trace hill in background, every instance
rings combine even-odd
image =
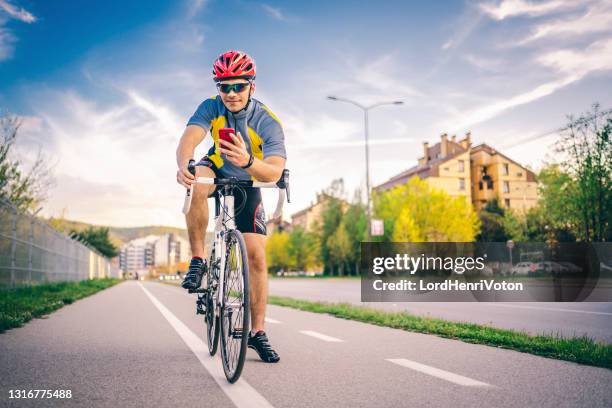
[[[145,226],[143,227],[109,227],[109,235],[113,244],[119,247],[125,243],[132,240],[150,235],[163,235],[169,233],[173,233],[178,235],[187,240],[188,238],[186,229],[163,226]],[[97,228],[105,226],[94,225],[86,223],[57,218],[51,218],[44,220],[49,224],[61,232],[68,234],[72,230],[81,231],[86,229],[91,226]],[[207,233],[207,239],[209,238]]]

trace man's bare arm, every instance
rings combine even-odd
[[[187,169],[187,165],[190,159],[192,159],[196,148],[204,139],[207,133],[208,132],[201,127],[196,125],[187,126],[179,142],[176,153],[176,159],[178,167],[177,176],[177,182],[188,188],[195,180],[194,176],[189,173]]]
[[[258,181],[265,182],[275,182],[279,180],[285,167],[286,159],[279,156],[271,156],[261,160],[255,158],[252,165],[245,170]]]

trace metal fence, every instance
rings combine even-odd
[[[119,270],[109,260],[93,249],[61,233],[32,215],[20,212],[10,203],[0,199],[0,285],[10,285],[57,281],[77,281],[87,279],[110,277],[119,277]]]

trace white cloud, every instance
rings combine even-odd
[[[2,22],[0,19],[0,61],[8,59],[12,57],[14,50],[14,44],[16,40],[15,36],[11,32],[11,31],[3,27],[2,26]]]
[[[462,130],[490,119],[512,108],[532,102],[549,95],[567,86],[580,80],[591,73],[599,71],[612,71],[612,38],[596,42],[584,50],[567,49],[550,52],[538,57],[537,62],[543,66],[555,69],[561,76],[557,79],[541,84],[530,90],[510,97],[493,102],[458,115],[446,125],[456,130]]]
[[[554,68],[563,73],[580,78],[592,72],[604,70],[612,70],[612,38],[597,41],[585,49],[566,49],[554,51],[543,55],[536,60],[540,63],[545,66]]]
[[[179,115],[174,112],[168,107],[161,104],[157,104],[152,101],[147,99],[134,90],[128,90],[127,94],[133,102],[135,106],[149,113],[161,126],[165,131],[165,133],[173,137],[181,132],[181,131],[184,126],[184,122]]]
[[[6,60],[12,57],[17,39],[9,29],[5,27],[5,26],[10,19],[18,20],[27,23],[32,23],[36,21],[36,17],[26,10],[22,8],[18,8],[5,0],[0,0],[0,61]]]
[[[360,100],[365,104],[375,103],[385,98],[392,98],[393,100],[424,95],[408,83],[409,82],[401,72],[401,64],[398,63],[398,56],[394,53],[390,53],[379,57],[373,58],[372,61],[366,64],[353,64],[348,61],[348,81],[336,81],[329,87],[329,91],[333,94],[337,90],[348,89],[352,90],[357,89],[361,89],[364,95],[360,95]]]
[[[126,99],[111,106],[104,107],[74,92],[64,91],[49,91],[30,95],[35,101],[35,113],[39,120],[29,120],[28,139],[38,141],[48,156],[59,160],[54,170],[57,180],[57,188],[52,192],[48,208],[56,210],[66,208],[73,214],[79,214],[80,219],[98,223],[118,224],[159,223],[172,219],[172,225],[181,225],[180,206],[183,190],[176,182],[175,150],[183,127],[177,116],[169,107],[158,104],[144,97],[142,92],[130,90]],[[103,197],[96,196],[99,186],[107,186]],[[64,184],[69,178],[78,179],[78,189],[73,182]]]
[[[206,5],[208,1],[209,0],[188,0],[187,6],[188,6],[187,14],[189,18],[192,18],[196,16]]]
[[[442,126],[442,128],[450,128],[454,131],[467,129],[474,125],[491,119],[512,108],[529,103],[549,95],[562,88],[580,79],[582,76],[573,74],[565,77],[542,84],[529,91],[521,93],[506,99],[502,99],[495,102],[460,114],[451,121]]]
[[[481,71],[486,71],[497,72],[506,66],[500,58],[486,58],[467,53],[461,57],[468,63],[476,68]]]
[[[5,0],[0,0],[0,10],[2,10],[12,18],[27,23],[31,23],[36,22],[37,18],[29,12],[23,8],[19,8],[13,5],[9,2]]]
[[[537,40],[548,37],[567,37],[576,38],[587,34],[601,32],[612,31],[612,2],[607,1],[595,3],[583,14],[577,17],[572,16],[538,25],[533,31],[532,34],[520,42],[521,45]]]
[[[283,13],[280,8],[276,8],[271,6],[267,4],[262,4],[261,6],[266,13],[267,14],[274,19],[281,21],[287,21],[287,18]]]
[[[526,15],[527,16],[537,16],[571,8],[576,7],[579,2],[572,0],[555,0],[540,2],[533,2],[522,0],[504,0],[499,3],[483,3],[478,6],[484,13],[497,20],[502,20],[506,18]]]

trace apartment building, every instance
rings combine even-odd
[[[417,165],[393,177],[384,183],[374,188],[378,192],[386,191],[398,185],[405,184],[410,178],[417,177],[427,181],[432,187],[444,191],[451,196],[464,198],[468,203],[472,203],[477,210],[483,207],[489,199],[497,198],[501,206],[523,211],[532,207],[538,202],[536,175],[530,170],[486,144],[472,146],[471,135],[469,131],[462,140],[457,140],[455,135],[449,139],[447,134],[442,134],[439,142],[432,146],[427,142],[423,142],[423,157],[419,158]]]
[[[120,269],[124,271],[137,271],[141,272],[157,266],[170,266],[175,265],[181,262],[188,262],[191,257],[189,242],[176,234],[166,234],[164,235],[150,235],[146,237],[133,240],[128,242],[121,247],[119,258]]]
[[[291,217],[291,228],[300,227],[307,231],[311,232],[314,230],[316,223],[320,220],[327,201],[331,198],[328,194],[322,192],[317,194],[316,201],[306,208],[295,213]],[[343,200],[341,204],[345,207],[348,207],[348,203]]]

